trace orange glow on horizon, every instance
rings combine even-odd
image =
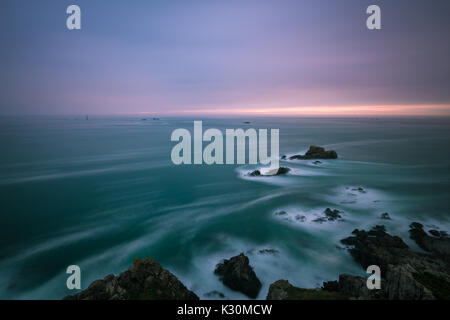
[[[450,116],[450,105],[381,105],[377,106],[308,106],[286,107],[242,108],[231,107],[227,108],[194,109],[176,110],[168,110],[160,112],[140,112],[140,114],[144,114],[193,115],[257,115],[280,116]]]

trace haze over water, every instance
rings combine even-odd
[[[313,288],[344,273],[365,275],[364,271],[339,244],[339,240],[349,235],[353,229],[385,224],[388,232],[401,236],[413,249],[419,250],[408,238],[408,224],[416,220],[431,228],[450,229],[448,198],[450,191],[450,118],[232,118],[168,118],[142,120],[143,116],[90,116],[88,121],[82,116],[0,117],[0,145],[3,151],[0,160],[0,234],[0,298],[59,299],[67,294],[65,268],[75,263],[82,269],[82,288],[86,288],[93,280],[126,270],[136,257],[152,257],[175,275],[201,298],[213,290],[223,292],[227,298],[242,299],[246,297],[225,287],[213,273],[215,265],[223,259],[245,252],[263,285],[259,298],[265,298],[269,284],[278,279],[287,279],[296,286]],[[280,155],[304,153],[310,145],[318,145],[338,151],[339,160],[323,160],[318,166],[311,161],[281,161],[280,165],[293,169],[287,175],[272,177],[248,177],[247,173],[260,167],[245,165],[173,165],[170,159],[172,131],[178,127],[193,131],[193,120],[203,120],[203,128],[280,128]],[[314,221],[327,207],[343,211],[343,221],[319,223]],[[380,220],[380,214],[388,212],[393,220]]]

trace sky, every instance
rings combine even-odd
[[[0,114],[110,114],[143,113],[162,115],[203,114],[332,115],[450,115],[450,18],[450,1],[446,0],[320,0],[94,0],[1,0],[0,8]],[[381,7],[382,29],[373,31],[366,29],[366,7],[374,3]],[[75,3],[81,7],[82,30],[66,29],[66,7]]]

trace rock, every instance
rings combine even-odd
[[[314,161],[313,164],[316,165],[322,164],[322,162],[317,160],[318,161]]]
[[[242,253],[237,256],[233,257],[229,260],[225,260],[217,265],[214,273],[220,276],[221,281],[227,286],[232,289],[243,293],[252,299],[257,297],[262,285],[249,263],[249,258]]]
[[[425,250],[433,253],[443,260],[450,262],[450,238],[447,237],[445,232],[441,234],[440,232],[438,238],[429,236],[423,229],[423,225],[417,222],[412,222],[409,229],[410,236],[421,248]]]
[[[307,289],[299,288],[292,285],[286,280],[278,280],[270,285],[268,293],[266,299],[269,300],[344,300],[348,298],[347,296],[343,295],[338,292],[326,291],[327,290]]]
[[[279,216],[283,216],[287,215],[287,212],[285,211],[277,211],[279,212],[275,212],[275,215]]]
[[[327,208],[324,212],[324,216],[318,218],[312,221],[314,222],[321,223],[329,221],[335,221],[343,218],[340,213],[342,212],[336,209],[332,210],[329,208]]]
[[[327,208],[324,212],[329,221],[333,221],[339,219],[340,219],[343,217],[339,214],[341,213],[340,211],[336,209],[332,210],[329,208]]]
[[[435,237],[444,238],[448,237],[448,233],[445,231],[440,231],[432,229],[433,230],[429,230],[428,232]]]
[[[287,156],[286,158],[286,155],[283,155],[281,158],[281,160],[286,160]]]
[[[380,218],[383,219],[387,220],[391,220],[391,219],[388,213],[386,212],[384,213],[382,213]]]
[[[431,300],[435,298],[431,291],[419,282],[414,279],[414,274],[418,272],[412,267],[408,264],[403,265],[391,266],[387,275],[387,286],[386,290],[389,299],[394,300]]]
[[[338,157],[337,152],[332,150],[326,151],[323,147],[315,146],[310,146],[309,150],[304,154],[306,155],[295,155],[290,157],[289,159],[294,160],[302,160],[321,159],[337,159]]]
[[[285,174],[289,172],[291,170],[288,168],[284,167],[280,167],[277,169],[273,169],[264,174],[262,174],[260,170],[255,170],[249,173],[249,176],[273,176]]]
[[[345,274],[341,274],[338,281],[331,281],[323,283],[322,289],[327,291],[338,292],[353,299],[366,300],[375,300],[386,299],[386,294],[384,290],[371,290],[367,289],[367,279],[362,277]],[[380,285],[382,289],[384,288],[384,282]]]
[[[261,172],[259,170],[255,170],[253,171],[248,175],[253,176],[261,176]]]
[[[340,240],[345,245],[352,246],[354,247],[349,249],[350,253],[357,262],[361,264],[364,269],[371,265],[377,265],[381,268],[382,274],[386,271],[389,264],[399,264],[402,260],[403,257],[408,256],[408,247],[401,238],[387,234],[384,226],[377,226],[368,231],[361,230],[356,229],[352,232],[353,236]]]
[[[264,249],[257,251],[261,254],[268,254],[275,255],[279,253],[279,251],[275,249]]]
[[[277,172],[276,175],[279,175],[288,173],[290,170],[289,168],[285,167],[280,167]]]
[[[68,300],[199,300],[196,294],[189,290],[170,272],[162,268],[160,264],[149,258],[143,259],[135,259],[133,265],[126,271],[122,272],[119,276],[109,275],[103,279],[94,281],[88,288],[74,295],[68,296],[63,299]]]
[[[365,188],[359,187],[355,188],[353,188],[350,190],[355,191],[362,193],[368,193],[363,189]]]
[[[427,299],[450,299],[450,266],[448,258],[449,243],[447,238],[438,238],[429,236],[424,230],[420,223],[415,222],[410,225],[410,234],[412,239],[425,250],[431,254],[424,254],[411,251],[405,243],[398,237],[389,235],[383,226],[376,226],[367,232],[363,230],[354,229],[353,236],[340,240],[344,244],[350,246],[349,250],[354,259],[366,269],[370,265],[378,265],[381,270],[381,275],[385,280],[386,296],[390,299],[422,300]]]
[[[436,237],[440,237],[441,235],[439,231],[435,230],[429,230],[429,233],[434,236]]]
[[[213,291],[206,293],[203,295],[210,298],[211,297],[218,297],[223,299],[224,297],[225,299],[225,295],[222,293],[218,291],[214,290]]]

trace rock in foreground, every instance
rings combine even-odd
[[[103,279],[94,281],[86,290],[74,295],[65,297],[64,300],[198,300],[197,295],[189,290],[170,272],[162,268],[160,264],[149,258],[143,259],[135,259],[133,265],[126,271],[122,272],[119,276],[109,275]]]
[[[367,232],[363,230],[353,230],[353,236],[340,240],[344,244],[350,246],[349,251],[356,261],[366,268],[370,265],[379,265],[382,277],[386,279],[385,290],[388,299],[412,300],[443,299],[450,299],[450,267],[447,254],[450,248],[450,242],[448,238],[435,238],[427,235],[420,223],[412,223],[410,231],[411,237],[420,246],[431,253],[425,254],[411,251],[401,238],[387,234],[383,226],[376,226]]]
[[[234,290],[239,291],[251,298],[256,298],[261,288],[261,283],[249,263],[249,258],[242,253],[237,256],[233,257],[229,260],[225,260],[217,265],[214,273],[220,276],[220,278],[225,285]]]
[[[270,285],[267,297],[265,298],[268,300],[344,300],[348,299],[348,297],[337,292],[333,292],[329,291],[312,289],[307,289],[295,287],[286,280],[278,280]]]
[[[315,146],[310,146],[309,150],[304,154],[306,155],[295,155],[290,157],[289,159],[292,160],[304,160],[323,159],[337,159],[338,157],[337,153],[333,150],[330,150],[326,151],[323,147]]]

